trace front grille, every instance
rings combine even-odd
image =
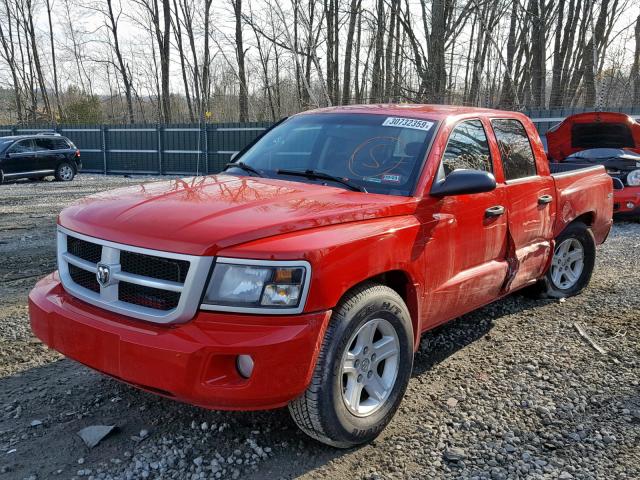
[[[98,244],[89,242],[75,237],[69,236],[67,238],[67,252],[76,257],[92,263],[97,263],[101,260],[102,246]]]
[[[69,293],[89,303],[117,313],[157,323],[169,323],[189,320],[198,309],[201,295],[213,258],[164,252],[134,247],[84,236],[58,227],[58,256],[60,277],[65,288]],[[98,283],[98,273],[104,285]]]
[[[189,269],[189,261],[174,259],[169,259],[126,251],[121,251],[120,258],[121,269],[125,272],[148,277],[180,283],[184,283]]]
[[[94,292],[100,292],[100,287],[97,281],[95,273],[82,269],[74,265],[68,264],[69,273],[71,278],[74,282],[82,287],[90,290]]]
[[[135,284],[127,282],[120,282],[119,287],[118,297],[120,301],[149,308],[166,311],[177,307],[180,297],[179,293]]]

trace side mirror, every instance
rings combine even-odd
[[[432,187],[430,193],[432,196],[441,197],[453,195],[469,194],[486,192],[494,190],[496,187],[495,177],[491,173],[479,170],[465,169],[459,169],[451,172],[442,180],[435,182]]]
[[[620,179],[616,177],[612,177],[612,182],[614,191],[615,190],[622,190],[624,189],[624,185],[621,179]]]
[[[233,152],[235,153],[231,154],[229,162],[233,162],[238,155],[239,152]]]

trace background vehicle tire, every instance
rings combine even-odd
[[[591,231],[584,223],[576,222],[571,224],[556,238],[553,259],[550,267],[545,276],[541,281],[539,286],[543,295],[552,298],[562,298],[577,295],[589,284],[595,263],[596,243]]]
[[[63,163],[59,164],[55,172],[55,177],[57,181],[71,181],[75,176],[76,172],[74,168],[71,164],[66,162],[61,162]]]
[[[289,410],[296,424],[307,434],[318,441],[335,447],[346,448],[368,442],[376,438],[391,420],[403,397],[411,375],[413,360],[413,330],[409,312],[401,297],[393,290],[383,285],[367,283],[350,291],[334,312],[326,332],[311,383],[303,394],[289,404]]]

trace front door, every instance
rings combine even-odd
[[[546,159],[536,159],[526,131],[522,123],[514,119],[493,119],[491,123],[499,148],[504,175],[508,207],[510,254],[510,270],[509,290],[514,290],[539,277],[544,273],[550,253],[554,214],[553,215],[555,187],[553,180],[549,175],[540,175],[538,166]]]
[[[16,142],[7,150],[5,158],[3,162],[3,172],[5,176],[9,178],[13,175],[17,176],[20,174],[37,170],[36,154],[33,140],[29,139],[25,139]]]
[[[431,251],[437,251],[438,258],[429,259],[429,263],[434,262],[439,266],[427,265],[430,276],[437,275],[437,279],[431,278],[430,283],[435,287],[431,293],[428,308],[429,323],[437,324],[463,314],[489,302],[499,296],[507,271],[507,264],[505,260],[507,232],[506,198],[503,186],[499,186],[495,190],[483,193],[449,196],[443,198],[437,208],[438,225],[432,233],[432,241],[438,244]],[[443,178],[455,169],[473,169],[493,172],[493,165],[485,131],[481,120],[468,120],[460,123],[452,130],[441,163],[438,177]]]

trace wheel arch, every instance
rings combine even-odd
[[[339,303],[356,288],[367,283],[374,283],[386,286],[395,291],[402,299],[406,305],[409,311],[413,330],[414,342],[414,352],[418,346],[421,332],[420,315],[420,305],[419,284],[414,281],[409,272],[399,269],[395,269],[378,273],[365,279],[356,282],[352,285],[343,293],[338,302]]]

